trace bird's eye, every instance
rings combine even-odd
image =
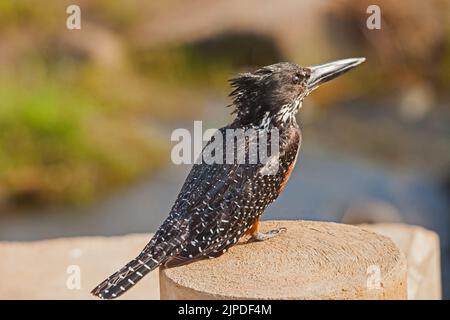
[[[295,74],[292,78],[292,82],[293,84],[297,84],[300,83],[301,80],[299,75],[297,74]]]

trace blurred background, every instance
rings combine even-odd
[[[40,6],[34,1],[0,1],[0,240],[21,241],[84,235],[108,235],[155,231],[166,216],[191,166],[174,166],[170,159],[170,133],[177,128],[193,129],[193,120],[204,120],[203,129],[220,127],[231,121],[228,79],[237,72],[281,61],[310,65],[342,58],[366,56],[366,63],[341,78],[322,87],[308,98],[298,116],[303,132],[303,142],[299,162],[286,189],[278,201],[267,210],[265,219],[306,219],[340,221],[347,223],[382,222],[401,222],[423,226],[437,232],[440,236],[444,297],[450,298],[450,6],[447,0],[417,1],[332,1],[204,0],[182,1],[107,0],[49,1]],[[381,31],[366,28],[367,6],[377,4],[381,9]],[[72,3],[81,7],[81,30],[68,30],[66,9]]]

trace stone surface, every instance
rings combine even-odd
[[[322,230],[314,226],[314,222],[288,222],[288,232],[279,238],[260,243],[238,245],[232,248],[229,253],[215,260],[202,261],[182,268],[198,270],[208,270],[207,264],[225,264],[217,274],[207,272],[206,281],[215,281],[210,277],[216,277],[217,281],[235,281],[226,284],[229,290],[247,290],[255,292],[260,281],[266,287],[274,287],[275,292],[283,292],[282,286],[294,284],[305,286],[309,280],[303,275],[296,280],[291,270],[303,269],[312,276],[308,283],[316,282],[308,292],[315,293],[325,288],[329,294],[336,296],[341,295],[337,287],[333,289],[326,285],[335,276],[337,283],[345,290],[357,283],[363,292],[367,278],[364,264],[381,262],[385,265],[395,267],[395,262],[381,257],[368,258],[378,250],[378,246],[385,242],[386,248],[381,250],[398,256],[398,250],[386,239],[350,226],[343,226],[343,230],[332,227],[342,225],[315,222],[328,226]],[[31,242],[0,242],[0,274],[2,278],[0,288],[0,299],[91,299],[90,290],[97,284],[136,255],[148,241],[151,235],[142,234],[110,237],[90,237],[68,238]],[[390,237],[406,256],[408,261],[408,299],[441,299],[441,283],[439,259],[439,239],[435,233],[420,227],[401,224],[382,223],[362,226],[373,231]],[[128,299],[159,299],[158,273],[154,271],[121,298]],[[67,288],[67,283],[73,273],[73,266],[78,267],[81,273],[80,290],[71,290]],[[248,274],[242,278],[242,283],[236,282],[237,270],[250,267],[255,263],[255,274]],[[273,278],[262,278],[270,270],[276,270],[278,274],[286,276],[286,280],[278,280],[272,284]],[[163,298],[169,297],[176,298],[176,292],[163,287]],[[331,275],[320,274],[320,268],[332,268],[336,268]],[[352,289],[346,298],[360,294]],[[355,280],[347,282],[343,275],[350,275]],[[349,273],[353,265],[358,270],[353,275]],[[366,242],[374,237],[376,246]],[[366,260],[356,259],[358,251]],[[175,275],[181,275],[177,269],[169,270]],[[286,259],[287,264],[281,263],[280,254]],[[270,222],[276,225],[285,225],[285,222]],[[265,222],[262,227],[268,229],[269,225]],[[343,263],[341,267],[337,269],[337,262]],[[342,250],[352,253],[341,255]],[[299,225],[295,227],[290,226],[291,223]],[[343,236],[336,234],[337,229]],[[353,245],[361,249],[352,249]],[[383,275],[387,269],[381,269]],[[336,246],[333,250],[330,243]],[[401,265],[401,259],[397,262]]]
[[[442,294],[440,260],[440,250],[439,237],[435,232],[416,226],[398,223],[379,223],[371,225],[362,225],[362,227],[381,234],[390,237],[394,242],[407,257],[408,269],[408,299],[442,299]]]
[[[0,292],[0,299],[95,299],[90,294],[90,290],[107,277],[137,255],[150,239],[150,235],[129,235],[116,237],[94,237],[68,238],[31,242],[0,242],[0,273],[1,277]],[[157,272],[152,272],[125,295],[118,299],[159,299],[159,286]],[[67,282],[71,286],[76,284],[73,278],[78,269],[80,273],[80,289],[68,289]]]
[[[287,228],[287,232],[278,237],[266,241],[234,245],[227,254],[215,259],[209,259],[171,269],[161,269],[160,277],[161,299],[220,299],[224,298],[235,299],[245,298],[258,299],[407,299],[407,274],[406,259],[393,242],[388,238],[361,228],[348,225],[324,222],[302,221],[271,221],[261,223],[262,231],[283,226]]]

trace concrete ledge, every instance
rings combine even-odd
[[[30,242],[0,242],[0,299],[95,299],[89,293],[92,288],[137,255],[149,240],[152,235],[129,235],[113,237],[90,237],[68,238]],[[158,274],[155,270],[137,284],[135,288],[120,299],[159,299],[159,291]],[[78,267],[80,274],[80,289],[71,289],[67,285],[67,281],[72,282],[70,277]]]
[[[364,228],[391,238],[407,257],[408,271],[408,299],[412,300],[421,299],[442,299],[441,273],[440,258],[440,244],[439,237],[435,232],[416,226],[398,223],[379,223],[370,225],[360,225]]]
[[[278,237],[262,242],[237,245],[231,248],[227,254],[215,259],[209,259],[172,269],[161,269],[160,276],[161,299],[407,299],[407,274],[406,259],[394,243],[388,238],[361,228],[342,224],[306,221],[271,221],[262,223],[261,227],[263,231],[283,226],[287,228],[287,232]]]
[[[150,239],[150,234],[108,237],[90,237],[68,238],[30,242],[0,242],[0,299],[93,299],[89,291],[107,276],[135,257]],[[283,255],[294,268],[299,268],[304,265],[310,269],[330,263],[326,260],[346,262],[351,265],[356,263],[355,256],[349,255],[342,256],[339,252],[361,241],[353,238],[352,233],[360,229],[349,226],[342,226],[346,232],[345,241],[335,242],[336,248],[323,243],[337,237],[333,231],[319,229],[313,226],[314,222],[295,222],[305,226],[298,232],[288,225],[288,232],[279,239],[282,243],[275,239],[262,243],[235,246],[230,250],[232,255],[235,251],[248,250],[248,254],[240,256],[240,264],[248,264],[256,261],[255,256],[264,255],[265,259],[259,261],[267,266],[267,258],[272,260],[271,268],[276,268],[277,272],[288,271],[286,277],[293,277],[292,273],[275,258],[278,253],[288,253]],[[408,263],[408,299],[441,299],[441,279],[439,257],[439,238],[434,232],[415,226],[400,224],[372,224],[363,227],[390,237],[407,257]],[[153,271],[125,295],[119,298],[130,299],[160,299],[158,272]],[[80,271],[80,289],[69,289],[66,284],[70,275],[66,272],[70,266],[78,266]],[[242,270],[242,266],[230,264],[226,269],[222,269],[218,277],[225,278],[236,269]],[[317,281],[316,287],[324,286],[329,277],[323,277],[312,269],[314,277],[310,282]],[[250,284],[249,290],[253,290],[263,272],[246,278],[244,283]],[[233,258],[228,254],[214,260],[204,261],[199,263],[217,263],[222,260]],[[172,293],[168,288],[162,288],[162,298],[170,298]],[[361,264],[357,275],[363,282],[366,275]],[[291,278],[272,284],[280,289],[281,285],[290,282]],[[396,248],[388,241],[387,251],[396,252]],[[300,279],[294,280],[303,285],[309,281],[300,275]],[[337,273],[348,273],[350,268],[336,269]],[[370,244],[366,243],[362,246],[373,252]],[[317,237],[321,233],[325,234],[325,240]],[[257,270],[267,271],[261,266],[256,266]],[[283,226],[285,222],[272,222]],[[373,237],[372,232],[363,237]],[[339,280],[345,285],[345,278]],[[375,257],[372,262],[376,262],[379,257]],[[301,259],[298,265],[293,262]],[[189,266],[196,268],[197,263]],[[269,254],[272,250],[276,250],[274,254]],[[263,228],[269,227],[265,222]],[[309,255],[311,260],[306,260]],[[174,269],[170,272],[178,272]]]

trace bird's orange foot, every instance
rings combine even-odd
[[[271,230],[265,233],[257,232],[251,236],[251,238],[246,242],[263,241],[264,241],[279,235],[285,232],[286,232],[287,229],[284,227],[282,227],[277,229]]]

